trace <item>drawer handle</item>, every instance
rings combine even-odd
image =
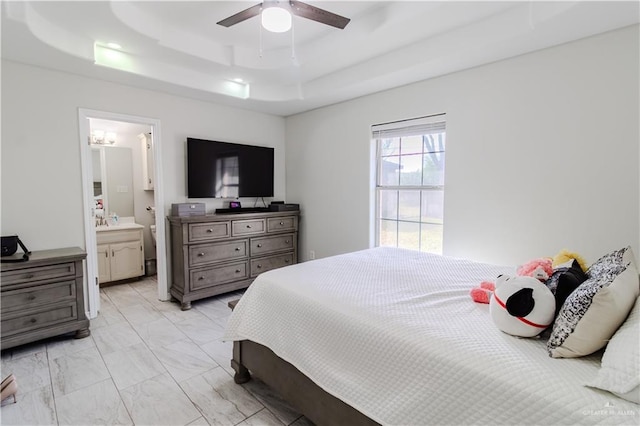
[[[204,252],[200,252],[199,254],[198,252],[198,256],[202,257],[206,255],[205,254]]]
[[[198,280],[200,280],[200,281],[205,279],[205,277],[204,276],[200,276],[199,275]]]
[[[284,222],[281,221],[279,224],[282,226],[284,226]]]
[[[259,263],[257,266],[257,269],[261,269],[262,267],[261,263],[260,265]]]
[[[34,274],[27,274],[26,277],[26,279],[30,279],[34,278]]]
[[[235,271],[236,274],[241,273],[241,270],[237,269]]]
[[[289,244],[290,242],[290,240],[285,240],[285,244]]]
[[[235,250],[237,252],[239,252],[241,249],[238,247],[236,247]]]
[[[291,261],[289,259],[285,259],[285,263],[289,263]]]
[[[246,228],[250,229],[251,227],[251,225],[246,225]]]
[[[26,298],[30,301],[32,301],[36,299],[36,296],[33,294],[31,294]]]
[[[35,318],[31,318],[30,321],[32,323],[36,323],[37,321],[37,319]]]
[[[213,231],[214,230],[210,228],[205,231],[208,233],[212,233]]]
[[[261,248],[262,246],[262,244],[257,244],[257,248]]]

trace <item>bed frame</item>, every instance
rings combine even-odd
[[[234,377],[235,383],[241,384],[250,380],[252,375],[260,379],[273,389],[296,409],[317,425],[379,425],[379,424],[339,399],[326,392],[291,364],[279,357],[267,347],[248,340],[233,342],[233,358],[230,363],[236,373]]]

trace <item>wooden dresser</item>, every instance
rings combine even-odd
[[[87,254],[79,248],[63,248],[51,250],[34,251],[27,262],[1,263],[0,291],[1,313],[1,348],[5,349],[42,339],[75,331],[75,338],[89,337],[89,321],[85,316],[83,285],[83,261]]]
[[[192,301],[248,287],[259,273],[297,263],[298,211],[280,212],[237,213],[187,217],[169,216],[171,241],[172,281],[169,293],[182,304],[182,310],[190,309]]]

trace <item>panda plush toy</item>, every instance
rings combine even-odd
[[[489,303],[491,316],[498,329],[508,334],[521,337],[532,337],[536,336],[553,324],[556,305],[555,297],[549,288],[537,279],[529,276],[512,276],[502,275],[497,278],[495,285],[496,286]]]

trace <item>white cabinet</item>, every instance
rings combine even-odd
[[[111,280],[114,281],[144,275],[142,240],[110,244],[110,268]]]
[[[138,277],[144,275],[144,253],[141,227],[140,229],[115,230],[102,231],[97,233],[97,242],[99,281],[100,284],[108,282]]]
[[[109,250],[109,244],[97,244],[98,262],[98,277],[99,283],[102,283],[111,281],[110,267]]]
[[[151,133],[142,133],[138,136],[141,142],[142,162],[143,179],[142,186],[144,190],[154,190],[154,170],[153,147]]]

